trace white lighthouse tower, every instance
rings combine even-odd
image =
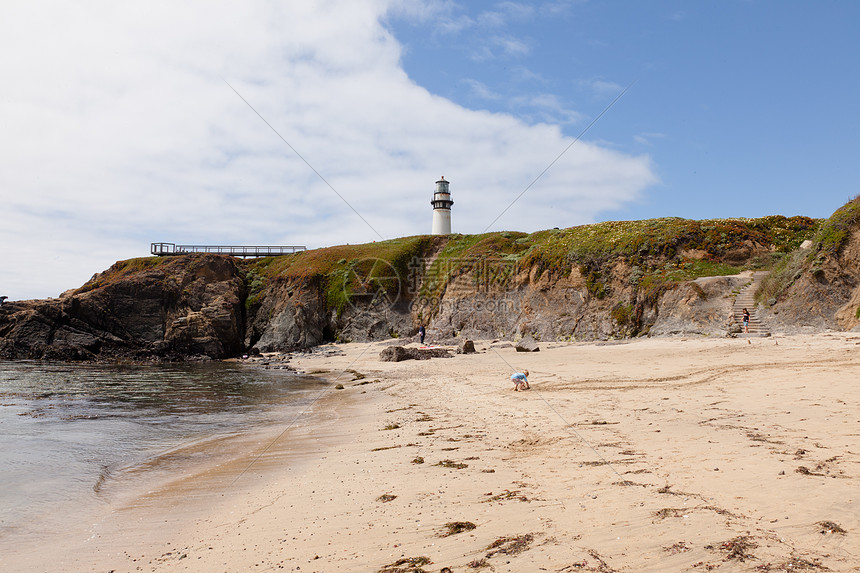
[[[436,188],[432,202],[433,210],[432,235],[444,235],[451,234],[451,206],[453,203],[450,196],[449,187],[449,182],[442,177],[436,183]]]

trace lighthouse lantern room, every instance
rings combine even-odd
[[[450,196],[449,183],[443,176],[436,183],[436,189],[431,203],[433,207],[432,235],[444,235],[451,234],[451,206],[453,203]]]

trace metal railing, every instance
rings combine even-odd
[[[305,246],[231,246],[209,245],[179,245],[172,243],[157,242],[159,243],[151,243],[151,255],[166,256],[199,253],[222,254],[240,257],[259,257],[285,255],[307,250]]]

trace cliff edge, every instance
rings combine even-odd
[[[815,328],[848,328],[857,325],[860,239],[854,219],[840,215],[823,222],[805,217],[776,217],[695,221],[675,218],[602,223],[533,233],[497,232],[478,235],[416,236],[362,245],[335,246],[282,256],[247,260],[203,254],[123,260],[59,299],[10,302],[0,306],[0,357],[7,359],[158,359],[221,358],[254,352],[289,351],[332,341],[361,341],[412,337],[423,323],[436,343],[456,337],[516,339],[529,334],[539,340],[609,340],[639,336],[692,335],[723,336],[733,329],[733,299],[751,282],[752,272],[774,269],[773,275],[794,277],[765,298],[762,311],[774,325],[794,324],[803,308],[820,319]],[[838,227],[843,233],[836,249],[830,231]],[[856,200],[840,210],[854,213]]]
[[[860,195],[839,209],[828,219],[820,224],[811,240],[782,260],[763,284],[757,296],[761,306],[763,318],[783,332],[805,332],[826,329],[841,331],[858,329],[860,325]]]

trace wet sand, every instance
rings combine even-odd
[[[151,493],[115,496],[98,516],[63,535],[24,544],[0,557],[3,571],[411,571],[403,560],[412,560],[425,571],[623,571],[860,571],[860,333],[834,333],[810,336],[743,339],[646,339],[623,344],[543,344],[540,353],[516,353],[510,345],[477,342],[478,354],[398,363],[379,362],[383,344],[338,344],[344,355],[298,357],[292,363],[307,371],[324,371],[345,389],[328,391],[297,424],[272,428],[242,439],[242,455],[231,462],[189,472]],[[531,391],[512,392],[511,368],[530,370]]]

